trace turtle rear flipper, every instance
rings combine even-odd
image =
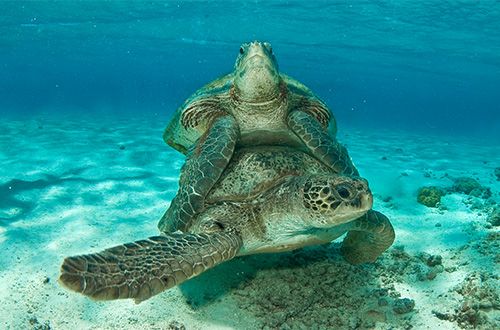
[[[359,173],[352,162],[345,147],[336,141],[335,137],[330,136],[327,129],[323,127],[319,120],[310,114],[300,110],[295,110],[287,117],[288,125],[293,132],[300,138],[315,157],[334,170],[338,174],[344,174],[348,175],[359,176]],[[322,123],[326,125],[327,123]]]
[[[68,288],[97,300],[107,300],[132,298],[139,303],[167,289],[175,286],[235,256],[242,245],[242,241],[239,235],[233,232],[218,232],[207,234],[170,234],[166,236],[157,236],[107,249],[99,253],[70,257],[66,258],[62,265],[59,281]]]
[[[346,260],[352,264],[357,264],[375,261],[377,257],[390,247],[394,241],[395,237],[395,232],[388,218],[380,212],[370,210],[367,214],[353,221],[353,229],[350,230],[342,243],[341,252]]]
[[[204,206],[206,196],[213,186],[219,179],[231,158],[239,136],[239,128],[234,118],[229,115],[222,115],[212,120],[210,126],[203,136],[200,137],[195,146],[189,153],[185,163],[181,171],[181,175],[179,183],[179,189],[169,208],[160,221],[157,227],[163,232],[173,232],[177,230],[185,231],[189,226],[194,216],[202,211]]]

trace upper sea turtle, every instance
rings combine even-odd
[[[293,146],[310,154],[338,173],[350,175],[359,175],[351,161],[345,148],[335,140],[336,128],[335,120],[326,105],[311,92],[306,86],[294,79],[279,72],[277,62],[269,43],[251,42],[242,45],[234,67],[234,71],[206,85],[193,94],[175,113],[164,133],[163,138],[170,145],[188,156],[180,178],[179,190],[159,225],[162,230],[170,231],[175,229],[186,230],[194,216],[203,209],[204,199],[212,187],[219,178],[230,160],[236,147],[252,145],[282,145]]]
[[[288,251],[309,245],[327,243],[348,232],[341,249],[346,260],[354,264],[373,261],[393,243],[394,231],[388,219],[380,213],[370,210],[372,206],[372,196],[365,179],[337,174],[330,168],[310,155],[293,147],[279,146],[257,146],[238,148],[229,165],[207,196],[203,210],[195,215],[183,231],[164,231],[163,235],[118,246],[97,253],[66,258],[62,266],[60,282],[70,289],[99,300],[130,298],[140,302],[151,297],[235,256],[258,253]]]

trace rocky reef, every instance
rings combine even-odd
[[[467,195],[471,197],[476,197],[484,199],[488,199],[492,197],[492,192],[490,188],[482,185],[475,179],[471,177],[459,177],[453,178],[446,175],[446,176],[453,181],[452,185],[444,188],[433,186],[424,186],[420,188],[417,193],[417,202],[428,207],[438,207],[442,197],[448,194],[458,193]],[[423,176],[427,176],[425,172]]]
[[[378,323],[399,324],[404,328],[411,328],[411,320],[416,308],[415,301],[396,290],[392,282],[392,275],[399,272],[395,269],[389,273],[385,257],[375,263],[361,266],[353,266],[345,262],[339,253],[338,247],[325,246],[323,247],[306,249],[271,258],[276,262],[273,268],[261,270],[250,280],[244,282],[231,292],[241,309],[254,315],[260,322],[257,328],[266,329],[361,329],[372,328]],[[259,263],[260,256],[255,256],[251,262]],[[392,252],[388,258],[392,259]]]
[[[454,182],[452,186],[449,190],[449,192],[461,193],[477,197],[487,198],[491,197],[491,192],[490,188],[482,186],[476,179],[469,177],[457,177],[459,178],[454,178]]]

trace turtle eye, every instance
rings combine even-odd
[[[266,42],[265,44],[264,42],[264,45],[272,55],[273,52],[271,44]]]
[[[342,185],[336,188],[336,189],[339,196],[344,199],[348,199],[351,198],[351,192],[348,187]]]
[[[244,54],[244,48],[242,47],[240,47],[239,52],[240,54]]]

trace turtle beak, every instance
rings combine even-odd
[[[243,71],[247,71],[245,72],[256,70],[260,71],[264,69],[268,71],[273,75],[277,75],[278,71],[278,67],[270,48],[266,47],[263,43],[257,42],[253,42],[247,47],[245,56],[242,62]]]
[[[266,54],[266,48],[260,43],[256,42],[252,42],[248,48],[247,53],[247,61],[257,57],[264,58],[268,57],[269,55],[270,54]]]
[[[281,93],[280,86],[281,78],[278,71],[278,67],[275,59],[271,51],[270,45],[258,42],[252,42],[244,47],[242,52],[236,64],[234,83],[235,91],[234,95],[237,95],[238,99],[243,100],[248,103],[259,103],[266,102],[275,98]]]

